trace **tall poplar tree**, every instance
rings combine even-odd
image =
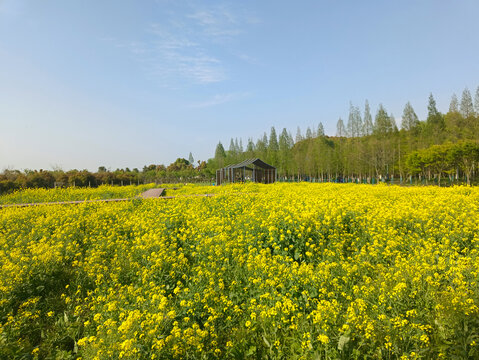
[[[407,102],[404,108],[403,113],[401,125],[401,128],[407,131],[411,130],[416,127],[419,123],[419,121],[418,117],[409,101]]]
[[[440,144],[444,136],[443,131],[445,127],[445,123],[443,115],[437,110],[436,102],[431,92],[429,96],[428,105],[428,118],[427,116],[425,131],[426,129],[426,137],[431,143],[436,144]]]
[[[277,135],[274,126],[271,129],[268,145],[268,160],[271,165],[276,166],[277,166],[278,158],[278,152],[279,148]]]
[[[397,132],[398,130],[397,124],[395,118],[393,114],[391,113],[390,117],[389,115],[390,124],[390,128],[391,130],[389,131]]]
[[[248,157],[251,158],[254,156],[255,148],[255,146],[252,138],[248,138],[248,144],[247,142],[246,152]]]
[[[225,162],[226,154],[225,150],[221,142],[219,142],[215,150],[215,159],[218,166],[219,167],[223,167]]]
[[[459,106],[458,99],[455,93],[453,93],[449,107],[449,113],[452,113],[459,112]]]
[[[336,136],[341,137],[347,136],[345,135],[347,134],[346,129],[343,120],[340,118],[339,117],[337,124],[337,129]]]
[[[297,143],[303,140],[303,137],[301,133],[300,127],[298,125],[297,130],[295,141],[295,143]]]
[[[310,139],[313,138],[313,134],[310,127],[308,125],[306,132],[306,139]]]
[[[460,106],[460,112],[463,117],[467,119],[473,116],[474,116],[474,107],[471,94],[467,87],[465,88],[462,94],[462,96]]]
[[[354,113],[354,108],[351,101],[350,100],[349,107],[349,112],[347,126],[346,125],[348,136],[353,137],[357,136],[355,131],[356,127]]]
[[[373,132],[373,127],[372,116],[370,111],[370,107],[367,99],[365,102],[364,118],[363,129],[363,134],[366,136],[371,135]]]
[[[228,151],[232,154],[234,154],[236,151],[235,143],[233,138],[231,138],[229,147]]]
[[[374,132],[379,135],[383,135],[392,131],[392,127],[391,120],[386,110],[382,104],[379,104],[379,105],[375,118],[374,128]]]
[[[256,147],[256,156],[260,157],[261,158],[266,159],[267,155],[268,143],[268,141],[266,133],[264,133],[263,137],[257,140]]]
[[[363,132],[362,129],[363,126],[362,123],[361,115],[358,107],[352,105],[351,101],[350,103],[349,114],[347,126],[348,133],[350,137],[357,137],[361,136]]]
[[[318,126],[317,135],[319,137],[324,136],[325,134],[324,129],[324,127],[321,121]]]
[[[291,149],[293,145],[292,138],[290,141],[290,136],[286,128],[283,129],[279,137],[278,145],[279,149],[279,171],[280,175],[285,176],[289,175],[288,168],[291,156]]]
[[[428,112],[427,121],[430,122],[434,122],[436,117],[440,114],[439,113],[436,106],[436,102],[432,94],[433,93],[430,93],[428,101]]]
[[[363,121],[362,119],[360,110],[358,106],[355,106],[354,108],[355,130],[356,136],[360,137],[364,135],[363,130]]]

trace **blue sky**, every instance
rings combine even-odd
[[[338,117],[347,118],[350,101],[362,109],[367,98],[374,113],[381,102],[399,123],[404,105],[409,100],[421,119],[425,119],[428,94],[432,92],[441,111],[447,111],[452,92],[460,96],[466,86],[473,93],[479,84],[479,47],[477,43],[479,3],[475,0],[455,1],[438,0],[372,1],[178,1],[168,0],[120,1],[0,0],[0,168],[34,169],[73,168],[96,170],[101,164],[111,169],[173,162],[178,156],[187,158],[190,150],[196,160],[205,160],[213,155],[218,140],[228,147],[231,137],[256,139],[274,125],[278,133],[284,126],[295,135],[298,125],[302,132],[323,122],[327,134],[334,135]]]

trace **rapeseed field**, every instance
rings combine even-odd
[[[136,186],[129,185],[127,186],[118,186],[102,185],[96,188],[74,187],[48,189],[36,188],[17,190],[8,194],[0,196],[0,205],[5,204],[36,203],[50,202],[71,201],[96,200],[103,199],[126,198],[132,198],[151,188],[155,187],[154,183]]]
[[[249,184],[217,187],[187,186],[175,190],[178,197],[171,199],[153,199],[111,203],[88,203],[77,205],[46,205],[24,208],[9,207],[0,210],[0,359],[175,359],[479,359],[479,190],[475,188],[400,187],[383,185],[321,184],[300,183],[267,185]],[[215,192],[213,197],[181,196]]]

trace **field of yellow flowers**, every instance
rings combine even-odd
[[[0,209],[0,359],[80,358],[85,359],[388,359],[479,359],[479,189],[467,187],[442,188],[300,183],[267,185],[251,184],[217,187],[186,186],[175,190],[179,195],[216,192],[212,197],[179,196],[173,199],[153,199],[111,203],[87,203],[76,205],[47,205],[24,208]]]
[[[0,196],[0,205],[11,204],[52,202],[94,200],[103,199],[130,198],[134,197],[151,188],[155,187],[155,183],[136,186],[118,186],[102,185],[96,188],[73,187],[49,189],[37,188],[17,190],[11,193]]]

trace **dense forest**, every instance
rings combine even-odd
[[[258,157],[277,167],[280,180],[339,181],[375,183],[379,181],[401,183],[414,183],[446,185],[456,183],[469,183],[477,181],[476,177],[479,173],[476,169],[479,162],[479,86],[476,91],[474,101],[468,88],[464,89],[460,102],[455,93],[452,97],[448,111],[445,115],[438,110],[433,95],[429,95],[427,120],[420,121],[410,102],[405,104],[399,127],[393,115],[388,113],[381,103],[373,117],[367,100],[363,112],[351,103],[347,122],[340,118],[337,122],[337,136],[325,136],[322,122],[316,129],[308,128],[304,136],[298,127],[295,139],[287,129],[283,129],[278,137],[275,127],[271,127],[269,138],[266,133],[255,142],[250,137],[244,150],[242,141],[232,139],[227,152],[221,142],[217,145],[214,159],[208,160],[208,167],[212,169],[241,161],[248,158]]]
[[[242,140],[231,139],[228,150],[218,142],[214,156],[206,161],[195,162],[190,152],[188,159],[180,158],[168,166],[152,164],[144,166],[142,170],[125,168],[111,171],[102,166],[95,172],[84,170],[5,170],[0,175],[0,194],[22,188],[68,186],[98,186],[102,184],[126,185],[153,182],[161,183],[184,182],[213,182],[216,169],[250,158],[258,157],[277,168],[279,181],[325,181],[375,183],[380,182],[411,184],[428,184],[447,185],[463,183],[479,183],[479,86],[473,98],[469,90],[465,88],[460,99],[453,94],[447,114],[438,111],[433,94],[429,95],[427,119],[420,121],[410,102],[405,104],[400,125],[381,103],[373,117],[367,99],[363,111],[351,103],[347,122],[340,118],[337,122],[336,136],[326,136],[322,122],[315,129],[307,128],[304,136],[298,126],[295,138],[285,127],[278,136],[275,127],[271,128],[269,136],[265,133],[255,141],[250,137],[244,147]]]

